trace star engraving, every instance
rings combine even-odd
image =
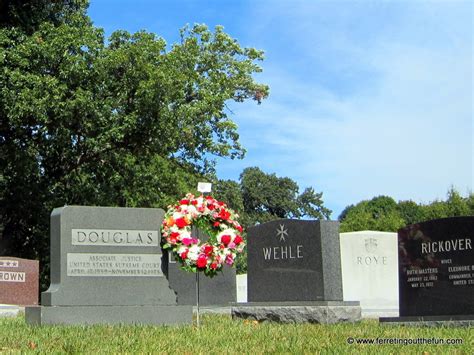
[[[280,224],[280,228],[278,229],[277,230],[277,236],[281,237],[280,238],[280,241],[286,241],[285,239],[285,235],[288,236],[288,234],[287,230],[283,224]]]

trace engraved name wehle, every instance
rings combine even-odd
[[[158,246],[159,240],[158,231],[127,230],[116,230],[94,229],[72,229],[72,245],[115,245],[119,246],[121,245],[140,246]]]
[[[263,254],[265,260],[274,260],[295,259],[302,259],[303,257],[302,248],[304,247],[301,245],[297,245],[293,246],[280,246],[263,248]]]
[[[286,245],[284,246],[266,247],[262,248],[264,260],[278,260],[299,259],[303,258],[302,248],[304,247],[301,245]],[[280,224],[278,229],[276,231],[276,235],[280,242],[286,242],[286,237],[288,237],[288,230],[284,224]]]
[[[471,238],[462,238],[460,239],[456,239],[441,241],[425,242],[421,243],[421,254],[427,254],[443,252],[459,251],[472,250],[472,243]]]

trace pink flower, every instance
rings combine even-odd
[[[182,238],[184,239],[182,241],[184,245],[188,246],[192,244],[193,244],[194,240],[195,239],[189,238]]]
[[[229,254],[226,256],[226,260],[225,261],[227,265],[232,265],[234,261],[232,254]]]

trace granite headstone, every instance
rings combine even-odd
[[[397,233],[391,232],[367,231],[356,231],[358,232],[340,233],[343,292],[345,301],[360,301],[363,317],[398,316],[398,260]]]
[[[38,305],[39,283],[39,261],[12,257],[0,257],[0,304],[23,305]]]
[[[155,324],[165,324],[188,323],[192,322],[192,308],[188,306],[177,306],[175,294],[169,285],[162,262],[162,251],[160,245],[160,226],[165,212],[160,209],[67,206],[53,210],[51,217],[51,284],[48,290],[42,293],[41,307],[26,307],[25,312],[27,322],[34,324],[132,323]]]
[[[333,221],[312,221],[283,219],[262,224],[248,229],[248,302],[307,301],[343,301],[338,223]]]
[[[236,269],[225,265],[222,272],[211,278],[206,276],[202,273],[198,273],[199,281],[199,304],[202,306],[226,306],[233,302],[236,302]],[[196,305],[196,274],[185,271],[180,268],[179,262],[176,261],[172,253],[168,253],[168,278],[170,286],[177,294],[177,303],[180,305]],[[202,241],[207,241],[209,237],[199,229],[193,228],[193,235]]]
[[[398,231],[399,265],[399,298],[400,318],[381,318],[382,322],[397,322],[423,320],[428,321],[453,320],[460,321],[465,320],[472,325],[474,321],[474,217],[455,217],[428,221],[408,226]]]
[[[227,306],[232,302],[236,302],[236,269],[225,265],[221,273],[211,278],[199,272],[199,304],[202,306]],[[178,305],[196,305],[196,274],[185,271],[180,268],[178,263],[174,260],[172,255],[169,256],[168,276],[170,287],[176,292],[177,298]]]
[[[249,228],[247,232],[248,246],[248,271],[247,275],[248,303],[237,303],[231,309],[232,317],[252,319],[259,321],[273,321],[285,323],[298,323],[302,322],[321,323],[354,322],[361,318],[361,309],[358,301],[348,302],[343,301],[339,237],[339,223],[332,221],[316,221],[281,219]]]

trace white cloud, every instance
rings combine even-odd
[[[322,64],[321,70],[301,68],[272,58],[267,61],[262,81],[267,81],[272,89],[271,98],[260,107],[245,105],[236,109],[242,141],[249,150],[248,158],[239,163],[221,162],[218,172],[240,173],[243,167],[257,165],[266,171],[293,178],[303,187],[310,185],[324,192],[326,204],[336,210],[333,219],[346,205],[382,194],[389,195],[397,199],[413,199],[426,202],[443,197],[452,184],[464,193],[473,188],[472,101],[472,31],[462,32],[463,25],[469,30],[472,23],[464,23],[467,16],[457,17],[459,10],[445,11],[435,6],[435,10],[421,5],[392,15],[396,21],[387,16],[383,29],[365,22],[366,37],[361,31],[355,35],[347,29],[348,14],[337,16],[337,26],[321,21],[325,14],[318,13],[319,22],[312,16],[314,8],[282,14],[282,10],[275,7],[273,15],[268,14],[266,24],[282,19],[288,41],[294,40],[301,61],[299,65]],[[269,46],[274,55],[279,53],[277,43]],[[310,40],[296,37],[303,32]],[[329,81],[334,74],[334,85]],[[364,9],[358,6],[358,14]]]

